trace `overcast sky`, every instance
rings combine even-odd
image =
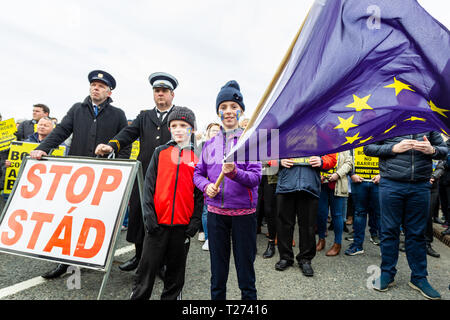
[[[1,113],[4,120],[10,118],[31,118],[32,104],[43,103],[50,107],[52,115],[60,120],[74,103],[82,100],[88,95],[89,85],[86,74],[95,69],[101,69],[111,73],[117,81],[117,86],[112,95],[114,105],[123,109],[129,119],[135,118],[139,111],[155,106],[148,77],[152,72],[163,71],[173,74],[179,81],[179,86],[175,91],[174,104],[190,107],[195,111],[200,131],[210,122],[218,120],[215,115],[215,100],[220,87],[233,78],[240,83],[246,107],[246,116],[250,117],[273,76],[292,40],[304,19],[313,0],[188,0],[155,1],[151,0],[97,0],[93,1],[51,0],[21,0],[17,1],[2,1],[0,15],[0,69]],[[420,0],[421,6],[450,29],[450,4],[448,0]]]

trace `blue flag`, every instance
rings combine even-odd
[[[319,0],[314,3],[295,46],[289,62],[270,99],[258,116],[254,125],[236,147],[234,151],[246,152],[246,159],[261,160],[320,155],[351,149],[390,137],[432,131],[437,131],[450,135],[450,32],[430,15],[414,0]]]

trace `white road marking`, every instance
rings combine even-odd
[[[33,278],[13,285],[2,289],[0,289],[0,299],[2,299],[6,297],[20,292],[29,289],[33,287],[44,283],[48,281],[40,276],[37,277]],[[125,247],[120,248],[115,251],[114,257],[117,257],[124,254],[134,250],[135,246],[134,245],[130,245]]]

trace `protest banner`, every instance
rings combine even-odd
[[[8,149],[9,148],[12,141],[16,139],[15,133],[17,129],[15,122],[13,118],[4,121],[0,121],[0,151],[4,151]]]
[[[16,141],[12,141],[10,147],[8,158],[10,162],[10,167],[6,168],[4,186],[4,194],[10,194],[16,180],[20,168],[23,160],[26,156],[40,144],[36,143],[24,142]],[[54,149],[51,153],[52,156],[65,156],[66,147],[61,145],[58,149]]]

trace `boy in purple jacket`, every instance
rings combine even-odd
[[[216,100],[216,113],[220,116],[222,123],[221,131],[213,138],[205,143],[201,156],[194,172],[194,185],[204,192],[208,211],[207,224],[211,266],[211,300],[226,300],[226,285],[228,277],[231,248],[231,240],[233,244],[233,253],[239,286],[242,300],[257,300],[257,294],[255,280],[254,262],[256,253],[256,207],[258,195],[257,190],[261,179],[262,165],[258,162],[223,163],[224,156],[238,140],[243,131],[239,126],[239,118],[245,110],[243,99],[238,83],[234,80],[226,83],[221,89]],[[225,176],[223,181],[217,189],[215,184],[222,170]]]

